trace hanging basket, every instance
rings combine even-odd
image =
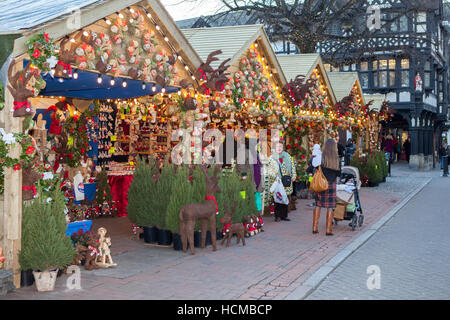
[[[47,270],[43,272],[32,271],[35,279],[36,287],[39,292],[53,291],[55,286],[56,281],[58,272],[58,269],[51,271]]]

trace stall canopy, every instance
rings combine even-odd
[[[320,54],[312,53],[314,54],[306,54],[284,55],[277,55],[277,58],[288,81],[295,79],[299,75],[303,76],[307,79],[311,79],[311,78],[315,72],[321,77],[321,84],[330,100],[330,102],[333,106],[337,101],[334,93]]]
[[[341,101],[344,98],[352,93],[353,89],[357,89],[356,90],[361,102],[364,104],[365,102],[364,95],[360,83],[358,73],[354,72],[329,72],[328,75],[333,91],[336,97],[337,101]]]
[[[248,25],[207,28],[182,29],[182,32],[201,58],[205,61],[208,56],[212,51],[221,50],[222,54],[218,56],[220,60],[216,61],[211,64],[212,68],[217,68],[222,61],[227,59],[231,59],[229,63],[231,65],[228,71],[235,72],[239,70],[240,60],[254,44],[258,44],[256,48],[261,56],[268,60],[267,63],[271,73],[275,79],[274,83],[281,88],[286,84],[286,78],[283,73],[282,69],[272,48],[270,42],[262,24]]]

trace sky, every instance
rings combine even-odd
[[[175,21],[182,20],[216,13],[224,6],[220,0],[159,0],[164,5],[166,9],[171,15]]]

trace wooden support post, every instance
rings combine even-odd
[[[3,268],[14,271],[14,284],[18,289],[20,286],[20,267],[18,259],[18,254],[21,248],[21,234],[22,212],[22,170],[15,171],[11,168],[5,168],[4,172],[5,182],[5,187],[3,201],[3,253],[6,260]],[[13,107],[13,98],[9,90],[5,89],[5,107],[3,111],[3,117],[5,120],[5,131],[8,133],[14,132],[15,133],[22,132],[22,118],[14,118],[10,111]],[[14,158],[19,158],[21,153],[21,145],[17,143],[11,149],[10,156]],[[21,62],[18,62],[13,71],[17,71],[20,66],[21,69]]]

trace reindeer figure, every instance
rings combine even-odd
[[[193,255],[195,254],[194,247],[194,229],[197,219],[202,219],[202,242],[201,247],[205,248],[206,239],[207,225],[209,220],[212,240],[213,251],[216,251],[216,220],[215,216],[218,212],[217,202],[215,198],[215,193],[222,191],[218,185],[219,179],[217,176],[222,167],[216,166],[212,177],[209,176],[206,168],[202,166],[202,169],[206,179],[206,201],[203,203],[199,203],[189,204],[182,207],[179,214],[180,220],[180,233],[182,240],[183,253],[187,251],[187,244],[189,243],[190,248]]]
[[[76,58],[74,55],[71,47],[68,49],[65,48],[68,42],[68,40],[63,40],[60,46],[61,48],[60,58],[55,68],[55,72],[54,76],[59,78],[63,78],[67,79],[72,77],[72,68],[71,64],[73,64],[76,62]]]
[[[218,69],[213,72],[207,86],[212,90],[223,91],[225,85],[229,80],[228,76],[231,74],[225,72],[230,66],[226,64],[232,59],[228,57],[228,59],[222,62]]]
[[[203,85],[199,87],[199,91],[204,94],[220,89],[221,92],[224,88],[224,84],[228,82],[228,74],[224,73],[228,69],[229,65],[225,65],[232,59],[228,59],[221,63],[221,64],[217,70],[214,70],[210,63],[220,60],[216,56],[222,53],[220,49],[209,54],[206,62],[201,64],[196,74],[196,77],[204,81]]]
[[[244,247],[245,245],[245,229],[243,223],[232,223],[232,217],[236,207],[237,201],[235,200],[232,207],[228,212],[226,203],[224,203],[225,213],[223,220],[224,226],[223,232],[224,236],[222,239],[221,245],[223,245],[225,240],[228,239],[227,242],[226,247],[229,247],[230,242],[234,233],[237,237],[237,244],[239,244],[241,239]]]
[[[8,84],[8,88],[14,99],[13,117],[24,117],[29,116],[34,114],[30,103],[27,99],[34,96],[34,90],[27,89],[27,85],[30,81],[34,74],[34,73],[30,71],[30,67],[31,63],[28,63],[26,67],[21,71],[17,71],[13,76],[13,68],[16,63],[13,59],[8,70],[8,79],[10,84]]]

